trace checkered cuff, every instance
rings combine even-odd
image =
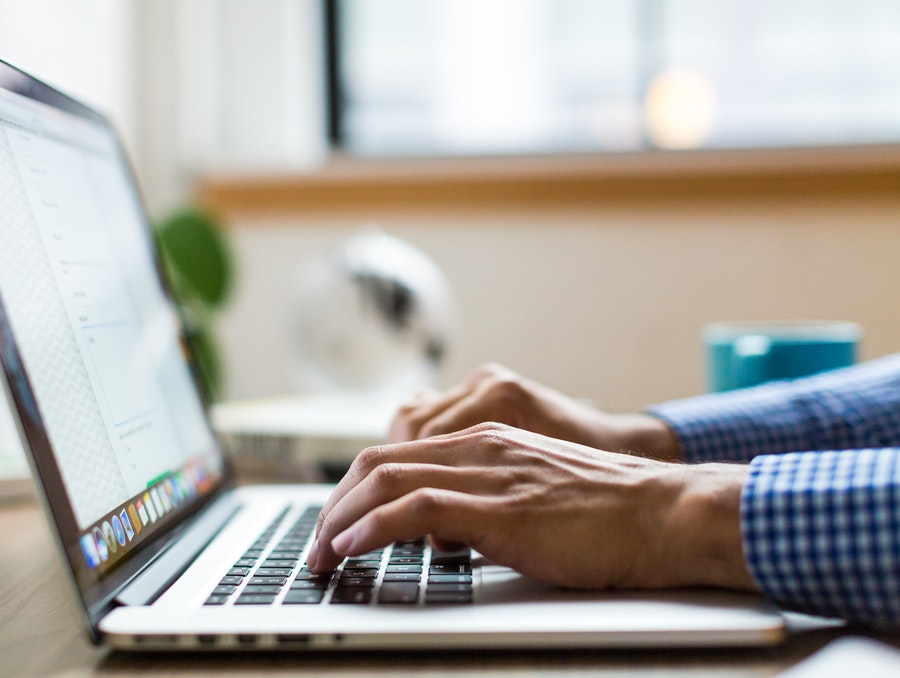
[[[744,555],[751,573],[766,596],[787,607],[830,616],[837,616],[864,623],[900,625],[900,448],[791,453],[756,457],[750,465],[750,476],[742,492],[741,515]]]
[[[661,404],[649,409],[648,413],[667,421],[680,439],[686,461],[749,461],[757,455],[812,450],[877,448],[900,446],[900,354],[792,382],[776,382],[749,389],[707,395]]]

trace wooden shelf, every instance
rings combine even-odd
[[[793,201],[858,198],[869,200],[897,200],[900,195],[900,146],[733,152],[649,153],[615,155],[434,159],[374,160],[334,157],[314,172],[206,176],[199,188],[200,201],[226,214],[299,213],[303,214],[396,211],[528,210],[603,207],[667,206],[697,202]]]

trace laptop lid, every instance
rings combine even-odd
[[[0,362],[31,456],[35,479],[42,490],[67,563],[93,630],[121,585],[149,563],[178,529],[225,486],[231,474],[207,421],[182,337],[178,314],[164,284],[147,217],[122,147],[104,116],[0,60]]]

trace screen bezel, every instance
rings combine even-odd
[[[15,408],[36,485],[55,533],[56,540],[66,562],[67,572],[80,598],[89,627],[89,634],[94,641],[98,640],[97,623],[114,604],[115,596],[122,586],[144,569],[187,526],[186,522],[233,484],[234,472],[228,456],[217,443],[215,450],[221,463],[222,472],[208,491],[184,502],[167,519],[167,526],[139,544],[106,573],[94,576],[86,566],[79,542],[81,533],[71,508],[49,437],[34,395],[34,391],[8,319],[2,293],[0,291],[0,359],[10,399]],[[141,214],[145,239],[159,281],[167,300],[172,301],[171,288],[154,241],[149,218],[129,160],[117,133],[104,115],[0,59],[0,88],[104,127],[115,141],[117,159],[134,192]],[[205,407],[196,361],[188,350],[187,359],[194,387]],[[183,318],[179,317],[181,337],[186,346]],[[213,429],[206,415],[206,427]]]

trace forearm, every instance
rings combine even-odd
[[[775,454],[795,451],[900,446],[900,354],[845,369],[792,382],[780,382],[734,392],[708,395],[661,404],[648,409],[648,413],[667,423],[676,434],[686,461],[749,461],[759,454]]]

